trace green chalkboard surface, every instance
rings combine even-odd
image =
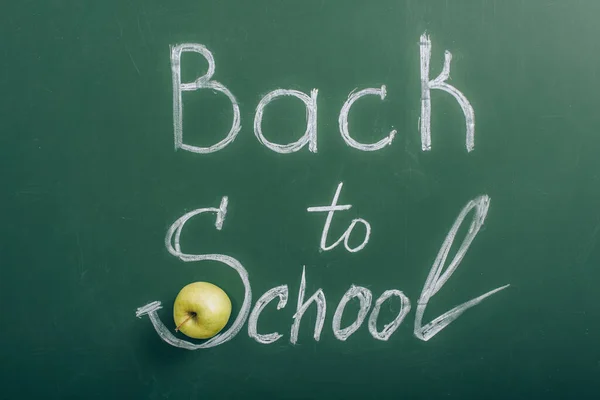
[[[51,0],[5,2],[0,17],[0,235],[1,373],[0,399],[591,399],[600,398],[600,192],[600,2],[556,0],[501,1],[303,0],[204,1],[114,0],[80,2]],[[214,338],[199,341],[174,330],[173,303],[182,287],[198,280],[222,287],[232,301],[232,314],[225,328]]]

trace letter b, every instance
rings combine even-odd
[[[190,43],[185,43],[171,48],[171,62],[173,86],[173,115],[175,150],[180,148],[191,152],[203,154],[215,152],[225,147],[234,140],[241,128],[240,121],[240,111],[236,100],[232,93],[225,86],[218,82],[211,79],[215,71],[215,64],[214,59],[210,51],[204,46],[200,44]],[[226,95],[232,103],[233,115],[232,127],[226,137],[219,142],[209,147],[201,147],[185,144],[183,142],[183,115],[182,92],[187,91],[195,91],[204,88],[211,89],[222,93]],[[198,78],[193,82],[189,83],[181,83],[181,56],[183,52],[193,52],[201,54],[208,61],[208,70],[205,75]]]

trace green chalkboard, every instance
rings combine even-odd
[[[1,399],[388,399],[598,399],[600,387],[600,112],[600,23],[600,2],[556,0],[502,1],[311,1],[172,1],[146,0],[79,2],[51,0],[6,2],[0,15],[0,167],[2,179],[0,234],[0,302],[3,312],[0,352],[3,367]],[[181,287],[200,280],[220,286],[231,299],[232,313],[226,328],[211,340],[195,340],[175,331],[172,306]]]

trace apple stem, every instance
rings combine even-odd
[[[195,316],[195,313],[190,313],[188,317],[175,328],[175,332],[178,332],[181,326],[191,319]]]

